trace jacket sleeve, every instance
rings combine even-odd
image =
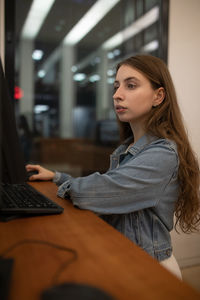
[[[122,214],[156,206],[161,196],[164,192],[166,187],[173,178],[177,178],[178,162],[177,154],[174,149],[165,144],[157,145],[150,145],[146,149],[134,156],[127,162],[121,165],[117,168],[109,171],[103,174],[97,172],[85,177],[73,178],[71,177],[58,188],[58,195],[64,198],[69,196],[73,203],[75,205],[82,209],[87,209],[95,212],[99,214]]]

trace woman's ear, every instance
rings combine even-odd
[[[162,103],[165,98],[165,91],[163,87],[161,87],[156,90],[155,91],[155,95],[153,103],[153,107],[155,107]]]

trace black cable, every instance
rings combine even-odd
[[[61,265],[55,273],[52,279],[52,285],[55,285],[56,282],[61,273],[73,262],[77,260],[78,256],[77,251],[71,248],[66,247],[46,241],[42,240],[29,239],[26,239],[19,241],[12,245],[1,253],[0,252],[0,256],[4,257],[5,256],[16,248],[24,244],[34,243],[32,244],[40,244],[52,247],[62,251],[69,252],[71,252],[73,255],[72,259],[68,260],[67,260],[62,264]]]

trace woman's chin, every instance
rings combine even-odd
[[[127,122],[125,123],[130,122],[130,118],[128,118],[124,116],[119,116],[118,114],[118,119],[122,122]]]

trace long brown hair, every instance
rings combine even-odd
[[[138,70],[140,72],[150,81],[153,89],[163,87],[165,91],[165,100],[159,105],[152,108],[146,121],[146,132],[152,135],[173,140],[177,145],[180,164],[178,173],[179,187],[179,196],[175,208],[176,223],[175,225],[176,229],[178,224],[183,232],[188,233],[197,230],[200,219],[200,198],[199,185],[200,181],[198,160],[196,158],[191,146],[185,129],[174,86],[171,76],[165,63],[160,59],[156,57],[148,55],[137,55],[124,60],[117,65],[117,70],[123,65],[127,65]],[[128,123],[123,123],[118,120],[120,125],[121,138],[127,138],[130,134],[130,127]]]

